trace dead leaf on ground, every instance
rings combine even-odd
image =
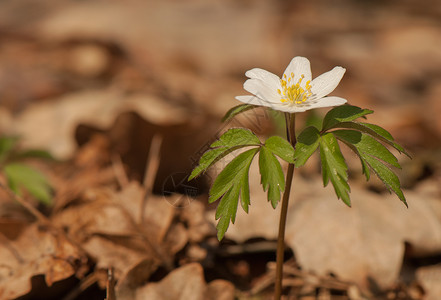
[[[15,119],[13,133],[23,136],[23,146],[31,148],[45,148],[58,158],[70,158],[76,148],[74,137],[76,127],[82,123],[95,126],[99,128],[107,128],[111,126],[119,114],[129,111],[135,111],[147,120],[157,124],[179,124],[187,120],[186,111],[176,106],[170,105],[153,95],[134,95],[128,96],[118,89],[87,91],[72,93],[62,97],[55,102],[48,102],[33,104]],[[38,136],[34,132],[39,132]]]
[[[416,272],[416,277],[417,281],[421,284],[425,292],[424,300],[439,300],[441,297],[441,264],[437,265],[429,266],[419,268]]]
[[[307,180],[296,176],[293,185],[286,232],[286,242],[294,251],[299,265],[303,268],[324,275],[332,272],[344,280],[352,281],[365,288],[369,286],[368,278],[374,280],[381,288],[389,288],[398,278],[404,254],[404,243],[408,242],[412,247],[412,255],[431,255],[441,252],[441,227],[439,193],[435,191],[423,192],[405,191],[409,206],[409,210],[393,195],[381,195],[364,190],[357,185],[353,185],[351,194],[352,208],[347,207],[337,199],[332,188],[324,188],[319,177]],[[276,240],[280,205],[276,210],[272,209],[260,185],[260,180],[256,165],[252,164],[250,174],[251,205],[249,216],[239,208],[235,224],[230,226],[225,237],[240,242],[257,237]],[[210,221],[215,222],[211,212],[208,216]]]
[[[208,284],[205,281],[202,266],[196,263],[191,263],[176,269],[169,273],[165,278],[158,282],[148,283],[146,285],[137,287],[136,292],[136,297],[131,298],[127,298],[127,295],[131,296],[133,293],[123,294],[122,290],[118,290],[117,295],[123,300],[127,299],[134,300],[148,299],[167,300],[185,300],[190,299],[195,300],[218,299],[227,300],[234,299],[235,290],[233,284],[227,281],[221,280],[217,280],[213,281]]]
[[[44,275],[46,283],[49,286],[58,281],[69,277],[80,271],[80,267],[86,267],[87,258],[84,252],[65,238],[64,235],[58,233],[51,229],[44,228],[35,223],[28,226],[15,240],[3,240],[0,247],[0,299],[12,299],[27,294],[31,289],[31,277],[38,275]]]

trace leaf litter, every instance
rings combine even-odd
[[[0,188],[0,298],[30,297],[48,299],[58,285],[66,299],[90,299],[91,290],[102,291],[98,299],[104,299],[108,270],[116,283],[116,299],[142,299],[150,296],[159,299],[246,299],[270,296],[274,269],[272,264],[278,212],[271,209],[260,186],[257,166],[251,165],[251,203],[247,217],[240,210],[223,243],[216,243],[212,207],[207,205],[207,183],[212,178],[207,173],[193,189],[200,193],[190,197],[167,186],[168,198],[162,198],[163,184],[177,172],[189,173],[200,149],[218,132],[220,117],[235,104],[234,97],[241,88],[242,79],[236,76],[259,60],[264,68],[280,69],[281,63],[294,52],[311,51],[319,69],[337,61],[352,68],[343,94],[349,99],[358,99],[358,106],[375,107],[374,123],[385,125],[401,143],[411,147],[416,157],[411,163],[403,162],[403,182],[407,184],[408,211],[393,201],[375,181],[368,185],[354,184],[351,193],[352,209],[334,200],[331,189],[323,189],[316,166],[311,165],[296,174],[287,235],[287,251],[293,256],[286,264],[286,292],[289,297],[323,299],[340,296],[344,299],[376,298],[381,299],[439,299],[440,214],[440,124],[436,117],[439,107],[439,78],[434,75],[440,58],[435,42],[439,41],[438,10],[420,11],[416,16],[411,3],[403,3],[394,15],[377,14],[377,3],[360,7],[347,1],[323,14],[318,6],[306,2],[297,8],[286,2],[273,6],[264,1],[237,4],[230,1],[221,7],[194,0],[173,10],[167,0],[148,10],[149,18],[143,14],[149,5],[135,0],[132,5],[64,2],[56,5],[40,2],[31,3],[37,14],[25,9],[29,2],[0,4],[0,100],[0,133],[20,134],[26,147],[45,148],[61,161],[48,163],[32,159],[32,165],[47,176],[54,192],[53,206],[45,206],[26,194],[18,202]],[[159,134],[163,139],[156,174],[149,174],[151,189],[141,184],[152,139]],[[271,119],[256,119],[258,124],[241,116],[233,121],[272,131]],[[394,26],[406,18],[417,25]],[[76,22],[78,15],[94,16],[81,23]],[[370,23],[363,23],[366,11],[371,14]],[[307,26],[297,25],[300,16]],[[415,64],[422,69],[413,73]],[[213,22],[205,23],[208,14]],[[320,54],[315,45],[322,44]],[[237,33],[224,35],[225,30]],[[328,25],[323,35],[323,23]],[[127,26],[121,27],[118,18]]]

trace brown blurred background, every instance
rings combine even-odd
[[[23,147],[45,148],[60,160],[76,157],[78,149],[94,140],[93,146],[108,148],[110,155],[119,154],[130,178],[142,181],[153,136],[162,136],[161,160],[153,189],[156,194],[175,188],[169,177],[175,173],[181,179],[191,171],[198,156],[222,128],[220,120],[228,109],[240,103],[233,97],[246,93],[242,88],[246,70],[259,66],[280,76],[293,56],[304,56],[310,59],[314,77],[339,65],[348,70],[334,94],[348,99],[349,104],[375,110],[368,120],[385,128],[413,155],[413,161],[400,156],[404,171],[398,173],[405,188],[413,191],[422,181],[431,186],[435,198],[440,196],[441,164],[441,7],[439,0],[413,1],[322,0],[310,1],[224,0],[104,1],[82,0],[2,0],[0,4],[0,135],[21,135]],[[277,120],[265,117],[258,120],[242,119],[240,125],[249,126],[263,135],[277,132]],[[209,179],[203,178],[196,184],[198,193],[206,193]],[[369,189],[381,193],[385,188],[373,182]],[[108,159],[98,153],[88,159]],[[178,192],[187,193],[184,186]],[[326,109],[317,112],[324,115]]]

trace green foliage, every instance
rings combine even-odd
[[[351,206],[350,200],[349,196],[350,188],[347,182],[348,178],[347,171],[347,166],[344,159],[337,141],[335,137],[332,133],[328,133],[323,135],[320,139],[320,154],[322,166],[322,171],[323,181],[324,187],[331,181],[334,187],[334,189],[338,198],[343,200],[343,202],[349,206]]]
[[[9,186],[16,194],[20,195],[20,189],[23,188],[25,189],[38,200],[45,204],[51,204],[51,188],[45,176],[36,170],[26,165],[17,163],[12,163],[4,166],[4,171],[7,177]]]
[[[275,209],[281,197],[281,192],[283,192],[285,188],[284,175],[281,166],[279,162],[273,153],[266,147],[262,147],[260,151],[259,158],[259,168],[261,176],[261,183],[263,187],[264,191],[268,191],[268,202],[269,200]]]
[[[386,163],[397,168],[401,168],[396,157],[383,145],[370,136],[354,130],[337,130],[333,132],[338,138],[348,145],[352,145],[350,147],[360,158],[364,172],[366,172],[366,166],[369,166],[390,190],[394,192],[407,207],[407,205],[405,198],[400,188],[400,183],[398,177],[393,172],[385,163]],[[370,176],[366,173],[367,178]]]
[[[274,154],[278,156],[284,160],[290,163],[294,163],[294,155],[293,157],[294,150],[291,144],[286,140],[278,136],[274,136],[269,138],[265,141],[265,147]]]
[[[241,113],[258,107],[258,106],[253,105],[249,104],[241,104],[232,108],[228,111],[227,112],[222,119],[222,122],[225,122],[230,120],[236,116],[237,115]]]
[[[385,147],[391,146],[401,153],[408,155],[403,148],[395,142],[391,134],[381,127],[370,123],[357,122],[357,118],[363,118],[374,111],[353,106],[346,105],[332,108],[320,123],[316,120],[313,126],[307,127],[298,135],[295,150],[289,142],[281,137],[275,136],[269,138],[262,144],[258,137],[249,130],[236,128],[228,130],[218,140],[211,144],[210,149],[204,153],[189,179],[195,178],[204,172],[215,163],[233,151],[243,148],[251,148],[238,155],[223,169],[214,182],[209,193],[209,203],[220,199],[215,218],[219,220],[217,227],[219,240],[223,238],[230,223],[235,221],[239,200],[244,211],[248,212],[250,203],[249,178],[249,170],[253,159],[259,152],[259,169],[261,177],[261,183],[271,205],[275,208],[281,198],[281,194],[285,189],[284,173],[277,157],[298,167],[302,167],[318,148],[320,153],[323,181],[324,187],[331,182],[338,198],[342,200],[346,205],[350,206],[350,188],[348,182],[348,168],[339,146],[339,141],[345,144],[359,156],[366,179],[370,179],[371,170],[378,176],[390,191],[395,193],[402,202],[407,206],[406,200],[400,186],[399,179],[391,168],[400,168],[397,158]],[[227,118],[231,118],[239,113],[252,108],[246,104],[234,108],[227,113]]]
[[[320,154],[322,169],[323,180],[325,187],[330,180],[338,197],[345,203],[350,206],[350,201],[349,194],[350,190],[347,180],[347,167],[338,145],[337,140],[341,141],[351,149],[359,156],[362,166],[362,171],[368,181],[370,178],[370,169],[378,176],[390,191],[394,192],[403,203],[407,206],[406,200],[400,186],[399,180],[390,167],[400,168],[397,158],[384,146],[386,145],[391,146],[401,153],[408,155],[402,146],[396,143],[390,133],[383,128],[374,124],[359,122],[354,121],[358,118],[363,117],[369,114],[373,113],[373,111],[353,106],[346,105],[333,108],[324,118],[322,129],[320,132],[314,127],[308,127],[299,134],[297,141],[294,158],[296,168],[304,165],[309,158],[316,150],[320,145]]]
[[[309,158],[316,150],[319,145],[320,139],[320,133],[316,127],[311,126],[304,129],[298,136],[294,155],[295,165],[297,167],[303,166]]]
[[[220,138],[210,145],[210,149],[204,153],[199,162],[199,164],[192,172],[188,180],[190,180],[198,176],[205,171],[211,166],[231,152],[244,147],[251,146],[260,146],[260,139],[256,136],[249,130],[238,128],[233,128],[224,133]]]
[[[51,204],[51,187],[44,175],[38,171],[28,166],[22,162],[25,159],[31,158],[52,159],[52,157],[48,152],[41,150],[20,150],[18,147],[19,137],[0,137],[0,168],[6,177],[10,189],[16,194],[20,195],[22,190],[23,189],[40,201],[45,204]]]
[[[250,166],[253,159],[259,148],[255,148],[246,151],[240,154],[228,164],[215,180],[209,194],[209,202],[211,203],[222,197],[216,212],[216,219],[220,219],[217,226],[218,234],[218,239],[221,240],[229,226],[230,220],[234,224],[236,215],[239,197],[240,195],[242,206],[246,212],[248,211],[249,199],[249,190],[248,175]]]
[[[268,200],[275,208],[277,205],[285,188],[284,175],[280,163],[276,156],[290,163],[294,163],[294,150],[291,144],[281,137],[275,136],[268,138],[263,145],[258,138],[249,130],[235,128],[229,130],[222,135],[218,140],[211,144],[210,149],[202,155],[198,165],[193,171],[189,179],[190,180],[201,174],[227,154],[244,147],[252,148],[236,156],[221,172],[214,181],[209,193],[209,201],[210,203],[220,200],[216,213],[216,217],[219,221],[217,227],[219,241],[223,238],[228,228],[230,221],[234,224],[239,200],[244,211],[248,212],[250,202],[249,179],[249,169],[252,161],[259,151],[259,166],[263,188],[268,194]]]
[[[328,130],[343,122],[349,122],[354,120],[360,117],[363,117],[369,114],[371,114],[374,112],[372,110],[364,109],[354,106],[346,105],[342,105],[344,106],[339,106],[334,108],[327,113],[323,121],[322,131]]]

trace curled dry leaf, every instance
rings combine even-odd
[[[38,275],[44,275],[46,283],[49,286],[58,281],[69,277],[75,274],[80,270],[79,266],[83,267],[86,266],[87,258],[85,254],[62,235],[33,223],[20,233],[16,239],[10,240],[5,237],[2,241],[0,248],[0,299],[12,299],[27,294],[31,289],[31,277]]]
[[[149,283],[144,286],[139,287],[136,291],[136,298],[131,298],[135,300],[147,299],[168,300],[184,300],[189,299],[198,300],[215,299],[230,300],[234,299],[234,286],[229,282],[222,280],[216,280],[208,284],[204,280],[203,270],[202,266],[196,263],[192,263],[174,270],[159,282]]]
[[[323,275],[332,272],[342,279],[354,282],[365,288],[369,285],[368,278],[373,279],[381,288],[388,288],[397,280],[403,259],[405,241],[412,246],[414,255],[432,255],[441,251],[441,204],[439,200],[439,192],[418,190],[406,192],[410,208],[406,209],[391,195],[380,195],[362,189],[354,184],[352,188],[353,207],[349,208],[334,199],[333,191],[329,188],[324,188],[319,178],[306,180],[298,176],[294,178],[292,198],[290,204],[286,234],[286,242],[294,251],[299,265],[306,270],[310,270]],[[248,216],[239,208],[236,223],[229,228],[226,237],[241,242],[251,238],[260,237],[275,240],[277,236],[277,227],[279,215],[279,207],[275,210],[271,210],[260,185],[257,171],[252,164],[250,172],[251,207]],[[215,217],[210,213],[207,218],[213,222]]]

